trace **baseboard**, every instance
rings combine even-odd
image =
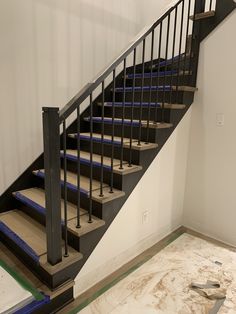
[[[169,232],[167,236],[161,237],[160,232],[158,234],[143,240],[141,245],[139,242],[139,249],[144,248],[144,242],[146,246],[147,245],[154,241],[155,244],[149,245],[149,249],[143,250],[141,254],[136,253],[136,255],[125,264],[121,267],[117,267],[117,270],[111,273],[107,276],[95,284],[88,288],[88,284],[94,283],[95,281],[93,276],[97,276],[97,272],[102,270],[103,272],[102,267],[89,274],[83,277],[85,283],[85,279],[87,279],[87,289],[80,293],[80,289],[76,288],[77,295],[77,299],[68,306],[58,313],[65,314],[73,310],[74,313],[75,308],[77,312],[83,308],[103,293],[125,277],[134,271],[154,256],[169,244],[175,240],[185,232],[185,228],[181,226],[174,231]],[[130,256],[135,252],[131,250],[133,253],[129,252]],[[85,288],[85,284],[80,286]],[[158,237],[158,241],[154,240]],[[106,267],[107,263],[103,267]],[[118,261],[120,260],[116,258]],[[111,261],[108,263],[112,263]]]
[[[147,237],[130,248],[124,251],[120,254],[112,258],[100,266],[88,273],[79,275],[75,280],[74,293],[75,298],[82,294],[97,283],[101,282],[105,278],[117,271],[122,265],[124,265],[134,259],[141,254],[155,245],[159,243],[163,239],[167,237],[171,237],[172,233],[175,233],[180,227],[179,220],[174,222],[170,225],[166,226],[160,230],[158,232]]]

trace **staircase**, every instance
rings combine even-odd
[[[72,300],[72,289],[61,292],[62,287],[72,282],[82,267],[153,160],[157,155],[193,102],[195,93],[200,42],[227,16],[234,10],[236,6],[233,0],[217,0],[215,6],[202,0],[180,0],[159,19],[134,40],[125,51],[116,58],[101,74],[88,84],[61,110],[57,108],[43,108],[43,122],[44,152],[9,188],[0,198],[0,239],[51,290],[58,293],[53,305],[45,304],[39,310],[32,309],[32,313],[41,312],[49,314]],[[73,115],[77,118],[68,126],[68,120]],[[81,104],[86,104],[86,110],[81,111]]]

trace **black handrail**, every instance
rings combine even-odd
[[[128,160],[128,166],[132,168],[132,155],[133,145],[140,147],[153,141],[153,132],[150,131],[151,125],[155,128],[171,126],[170,121],[165,121],[166,105],[171,105],[173,100],[178,103],[178,96],[180,84],[180,77],[192,74],[192,43],[187,65],[187,54],[186,50],[188,38],[190,7],[190,2],[194,2],[194,15],[201,12],[206,0],[180,0],[172,6],[154,23],[145,29],[116,57],[112,63],[81,89],[79,93],[72,98],[63,109],[53,108],[44,108],[43,120],[44,138],[45,182],[46,208],[47,216],[46,221],[48,256],[48,261],[52,264],[58,263],[62,258],[61,239],[63,233],[64,241],[64,257],[69,255],[68,238],[67,212],[71,189],[75,195],[74,201],[77,206],[77,217],[75,227],[81,228],[80,214],[81,214],[80,206],[86,204],[88,211],[88,223],[93,223],[93,207],[95,199],[101,201],[108,195],[112,198],[112,194],[117,192],[114,173],[117,166],[114,161],[117,156],[117,140],[120,146],[119,159],[119,171],[124,170],[124,158]],[[90,142],[87,154],[89,161],[88,178],[82,181],[80,164],[83,158],[80,145],[81,135],[80,106],[85,100],[89,100],[90,116],[85,118],[89,123],[88,127],[89,131],[87,138]],[[77,113],[75,125],[77,131],[76,137],[76,155],[76,174],[66,172],[71,169],[67,159],[71,157],[67,153],[67,119],[73,112]],[[105,101],[106,95],[105,86],[109,84],[106,80],[110,75],[112,80],[110,95],[111,99],[110,117],[105,117]],[[94,101],[94,92],[100,85],[102,89],[101,117],[94,116],[97,111]],[[93,181],[97,172],[92,167],[100,165],[100,174],[99,189],[94,189]],[[151,55],[150,60],[146,61],[146,43],[149,35],[151,35]],[[108,139],[110,146],[109,153],[110,157],[109,166],[105,164],[105,144]],[[101,137],[94,139],[94,122],[100,122]],[[94,147],[96,141],[101,142],[100,149],[101,158],[99,165]],[[117,67],[123,64],[123,70],[122,87],[119,86]],[[187,18],[186,37],[183,31],[183,24],[185,24],[185,4],[189,2]],[[132,75],[127,69],[127,60],[129,56],[133,58],[133,65]],[[137,57],[137,48],[142,46],[141,63],[139,67],[136,63]],[[171,46],[170,39],[171,17],[174,17],[173,41]],[[146,84],[146,69],[151,66],[151,80]],[[61,216],[61,195],[64,199],[64,222]],[[182,11],[180,24],[177,28],[178,12],[179,5]],[[155,31],[159,34],[158,43],[155,48],[154,38]],[[133,80],[132,86],[125,83],[129,74]],[[114,125],[119,125],[121,129],[120,137],[116,138],[117,130]],[[60,146],[60,124],[63,126],[62,145]],[[167,23],[166,30],[166,39],[163,33],[165,26],[165,18]],[[195,19],[193,19],[192,35],[195,31]],[[154,62],[154,50],[158,55],[158,60]],[[116,108],[117,104],[122,109],[117,113]],[[178,51],[178,56],[174,56],[176,47]],[[182,75],[180,71],[181,67],[185,67]],[[108,129],[105,125],[106,123],[112,124]],[[109,174],[103,171],[109,167]],[[126,110],[127,102],[131,110]],[[175,44],[179,35],[179,44]],[[109,128],[109,140],[106,133]],[[146,90],[148,94],[148,101],[145,95]],[[164,54],[164,62],[160,57]],[[183,54],[182,46],[186,47]],[[186,65],[189,71],[185,73]],[[124,97],[119,96],[121,91]],[[110,181],[108,190],[107,181]],[[83,183],[87,189],[82,188]],[[157,80],[153,87],[154,79]],[[169,47],[171,56],[169,59]],[[59,159],[63,157],[63,163]],[[166,86],[168,80],[171,82]],[[136,91],[141,94],[136,95]],[[121,119],[116,115],[121,115]],[[126,115],[130,116],[126,120]]]
[[[112,72],[137,46],[150,34],[181,2],[184,2],[184,0],[179,0],[176,4],[168,9],[156,22],[142,30],[141,34],[138,34],[136,38],[132,40],[128,47],[120,53],[118,57],[116,57],[112,63],[92,79],[92,81],[84,86],[77,95],[76,95],[66,104],[64,108],[61,109],[59,113],[60,121],[61,122],[67,118],[76,110],[77,106],[81,104],[86,99]]]

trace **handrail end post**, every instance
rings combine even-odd
[[[62,261],[62,252],[61,243],[62,239],[61,220],[61,196],[60,173],[60,131],[59,108],[49,107],[43,107],[43,127],[44,149],[44,157],[45,179],[45,193],[46,215],[46,227],[47,249],[47,260],[52,266]]]

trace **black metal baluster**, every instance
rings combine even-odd
[[[146,143],[144,144],[148,144],[149,142],[149,135],[150,121],[151,107],[152,95],[152,91],[153,73],[153,62],[154,44],[154,38],[155,32],[153,29],[152,33],[151,42],[151,64],[150,81],[149,99],[148,106],[148,113],[147,126],[147,130]]]
[[[133,122],[134,108],[135,90],[135,85],[136,67],[136,48],[134,49],[133,60],[133,78],[132,91],[132,95],[131,112],[131,117],[130,134],[129,151],[129,167],[132,167],[132,151],[133,133]]]
[[[138,146],[141,146],[142,127],[142,117],[143,103],[144,83],[144,79],[145,61],[145,47],[146,39],[144,39],[143,42],[142,59],[142,73],[141,90],[140,105],[139,122],[139,129],[138,142]]]
[[[175,73],[173,73],[174,71],[173,67],[174,63],[175,50],[176,36],[177,21],[178,7],[177,5],[175,8],[175,12],[174,27],[173,40],[172,53],[171,70],[170,88],[170,104],[172,104],[173,88],[173,80]]]
[[[91,92],[90,97],[90,173],[89,192],[89,218],[88,223],[92,223],[92,200],[93,176],[93,97]]]
[[[100,182],[100,197],[103,197],[103,183],[104,171],[103,167],[104,161],[104,111],[105,93],[105,84],[103,80],[102,85],[102,125],[101,142],[101,172],[100,177],[101,175]]]
[[[166,77],[167,67],[168,61],[167,63],[168,57],[169,40],[170,26],[170,14],[168,15],[167,26],[166,44],[165,53],[165,59],[166,61],[164,70],[163,87],[163,95],[161,111],[161,122],[164,123],[165,121],[165,105],[166,87]]]
[[[113,72],[113,91],[112,108],[112,129],[111,142],[112,140],[111,147],[111,170],[110,187],[110,193],[113,193],[113,181],[114,177],[113,173],[114,163],[114,127],[115,109],[115,94],[116,82],[115,84],[116,78],[116,69],[114,69]]]
[[[121,141],[121,150],[120,165],[119,169],[123,169],[123,165],[124,147],[124,127],[125,111],[126,89],[126,57],[124,60],[124,68],[123,89],[123,96],[122,113],[122,124]]]
[[[191,0],[189,0],[188,8],[187,19],[187,23],[186,36],[185,47],[185,51],[183,67],[183,82],[185,82],[185,75],[190,75],[191,74],[187,72],[187,74],[186,73],[186,68],[187,52],[188,40],[188,36],[190,20],[190,14],[191,4]],[[192,56],[191,57],[191,53],[189,56],[189,60],[190,60]]]
[[[156,95],[155,112],[155,116],[154,123],[157,123],[157,118],[158,106],[159,94],[159,90],[160,74],[160,66],[161,60],[160,62],[161,54],[162,38],[162,31],[163,27],[162,20],[160,24],[159,38],[158,55],[158,63],[157,78],[157,82]]]
[[[212,0],[210,0],[209,9],[210,12],[212,9]]]
[[[197,0],[195,0],[193,19],[192,30],[192,35],[190,51],[190,56],[192,56],[193,47],[195,34],[195,27],[196,23],[195,22],[195,18],[197,7]],[[190,59],[188,72],[192,74],[188,76],[188,86],[190,83],[190,78],[191,78],[193,74],[192,71],[193,73],[192,66],[193,58],[191,57]]]
[[[67,257],[68,257],[68,243],[67,222],[68,224],[67,215],[67,165],[66,146],[66,140],[67,136],[66,131],[66,122],[64,119],[63,124],[63,157],[64,170],[63,168],[64,174],[64,237],[65,249],[64,256]]]
[[[184,3],[185,3],[183,0],[182,5],[181,22],[180,29],[180,33],[179,50],[178,61],[177,74],[176,89],[175,87],[176,95],[176,102],[178,102],[179,83],[180,79],[180,64],[182,57],[181,53],[182,47],[182,42],[183,28],[184,12]]]
[[[78,106],[77,111],[77,190],[77,226],[75,227],[79,228],[81,227],[80,220],[80,106]]]

